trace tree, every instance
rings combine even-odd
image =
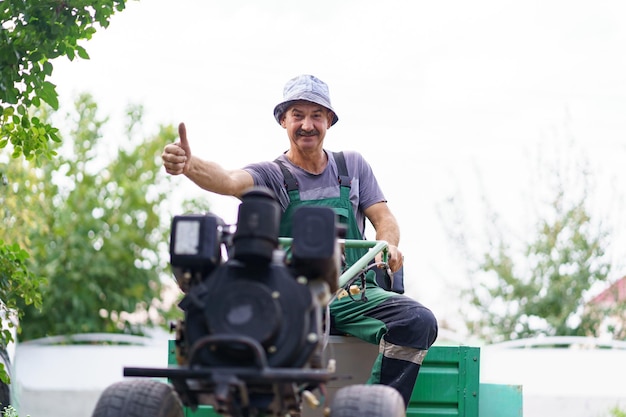
[[[9,196],[20,191],[18,184],[38,183],[39,181],[31,170],[10,171],[8,164],[0,164],[0,229],[2,233],[0,240],[0,316],[7,327],[3,329],[0,339],[0,344],[2,348],[12,341],[19,314],[18,305],[30,305],[40,309],[42,302],[40,287],[45,284],[45,280],[32,272],[29,268],[30,254],[23,248],[28,246],[29,240],[27,236],[20,232],[24,225],[31,225],[37,221],[36,206],[27,201],[19,202]],[[8,374],[0,362],[0,380],[5,383],[9,383]],[[15,217],[13,213],[20,213],[19,219]],[[11,172],[11,180],[7,177],[7,172]]]
[[[72,60],[77,56],[88,60],[88,52],[77,42],[90,39],[98,26],[106,28],[113,13],[125,9],[125,0],[62,1],[55,0],[28,1],[24,0],[3,0],[0,4],[0,149],[7,149],[8,144],[12,144],[12,156],[16,158],[23,154],[26,159],[40,161],[56,154],[49,144],[59,142],[58,129],[30,114],[44,102],[54,109],[58,109],[58,97],[55,85],[48,80],[53,71],[52,59],[63,56]],[[31,273],[25,265],[28,256],[23,247],[13,242],[0,239],[0,314],[4,316],[11,314],[13,304],[17,299],[29,305],[38,306],[41,298],[37,291],[42,279]],[[0,346],[5,346],[12,338],[10,332],[1,332],[0,337]],[[6,382],[9,376],[0,368],[0,379]],[[0,179],[7,180],[8,172],[0,170]]]
[[[34,275],[47,277],[47,284],[41,287],[42,301],[40,309],[30,305],[19,305],[24,313],[21,323],[21,340],[53,335],[87,332],[118,332],[141,333],[141,326],[147,319],[137,321],[131,314],[139,310],[146,314],[150,309],[158,312],[155,317],[160,318],[168,307],[158,305],[164,285],[161,279],[167,263],[162,254],[168,238],[169,224],[163,224],[163,205],[169,192],[169,177],[160,174],[160,154],[164,145],[175,139],[176,131],[172,126],[163,127],[157,135],[141,142],[133,138],[133,133],[141,122],[141,107],[132,107],[128,113],[127,146],[118,150],[108,162],[104,156],[112,144],[103,144],[101,132],[106,121],[97,116],[97,105],[85,94],[77,100],[76,128],[63,141],[65,151],[60,151],[57,158],[42,163],[40,168],[34,169],[25,162],[13,159],[6,168],[20,176],[37,175],[38,181],[20,181],[7,197],[15,207],[36,207],[39,217],[36,222],[23,221],[20,211],[12,213],[16,232],[28,237],[32,263],[28,266]]]
[[[459,206],[459,199],[451,198],[449,203],[453,208],[455,220],[446,222],[448,234],[466,261],[470,286],[463,293],[466,324],[471,333],[489,342],[518,339],[540,335],[555,336],[599,336],[601,322],[615,307],[589,306],[588,301],[595,288],[609,281],[612,265],[606,249],[610,247],[610,234],[602,222],[591,216],[589,207],[591,175],[584,160],[564,168],[555,163],[548,175],[533,184],[549,184],[547,201],[543,200],[534,225],[534,234],[528,235],[528,240],[517,239],[515,234],[506,232],[506,228],[485,197],[487,250],[475,252],[471,246],[477,240],[467,236],[468,225]]]
[[[508,340],[535,336],[539,334],[567,336],[597,336],[598,318],[583,310],[586,304],[585,293],[596,284],[607,281],[611,266],[603,260],[606,234],[592,228],[590,215],[581,203],[570,207],[562,207],[562,195],[558,195],[552,205],[556,218],[552,221],[543,219],[538,222],[535,239],[526,244],[523,254],[525,264],[519,265],[506,242],[501,236],[492,241],[480,264],[480,270],[498,278],[489,285],[486,280],[471,288],[468,301],[480,312],[480,318],[468,322],[470,329],[476,334],[481,334],[491,341],[501,338]]]
[[[33,2],[22,0],[4,0],[0,5],[0,18],[2,22],[0,29],[0,97],[2,118],[0,122],[0,148],[4,148],[10,140],[13,147],[13,156],[22,154],[28,159],[35,157],[52,157],[54,153],[49,146],[49,141],[59,141],[57,129],[35,117],[30,117],[29,110],[33,107],[38,108],[43,101],[56,110],[58,106],[58,97],[55,85],[47,80],[53,70],[51,60],[60,56],[65,56],[72,60],[77,56],[84,59],[89,59],[86,49],[78,44],[78,40],[89,40],[96,31],[96,26],[107,28],[111,16],[117,11],[122,11],[125,7],[126,0],[108,0],[76,1],[45,0]]]

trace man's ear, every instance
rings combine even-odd
[[[328,111],[327,118],[327,128],[330,128],[332,126],[332,122],[334,118],[335,115],[334,114],[332,111]]]

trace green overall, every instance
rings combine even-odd
[[[385,290],[376,283],[374,271],[369,270],[366,276],[366,302],[359,297],[335,299],[330,306],[333,330],[343,334],[348,334],[379,346],[379,354],[373,366],[368,384],[384,384],[392,386],[401,393],[407,406],[424,356],[436,337],[436,322],[431,312],[420,304],[408,297]],[[340,222],[346,225],[346,239],[362,239],[350,199],[350,177],[341,174],[345,169],[344,157],[335,153],[335,160],[338,164],[340,191],[339,197],[316,200],[302,200],[294,177],[280,161],[276,161],[282,170],[290,200],[290,204],[282,215],[280,232],[281,236],[290,237],[292,218],[297,207],[308,205],[332,207],[336,212]],[[358,260],[369,249],[345,248],[346,268]]]

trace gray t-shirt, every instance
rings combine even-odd
[[[365,223],[366,218],[362,211],[378,202],[387,202],[369,164],[360,153],[353,151],[344,151],[348,175],[352,177],[350,198],[361,233],[364,239]],[[323,172],[319,174],[312,174],[292,164],[283,153],[278,157],[297,180],[300,192],[300,200],[317,200],[327,198],[334,198],[340,196],[340,189],[338,181],[338,169],[332,152],[325,150],[328,157],[329,163]],[[270,161],[250,164],[243,168],[252,175],[255,185],[268,187],[275,193],[284,212],[290,202],[288,194],[285,188],[283,175],[277,163]]]

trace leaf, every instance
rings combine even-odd
[[[80,57],[83,59],[90,59],[90,58],[87,52],[82,46],[78,45],[75,47],[79,57]]]
[[[8,104],[17,104],[18,100],[19,90],[18,90],[14,88],[7,88],[5,92],[5,99]]]
[[[43,64],[43,71],[46,76],[51,76],[51,75],[53,71],[53,65],[49,62],[51,61],[46,60]]]
[[[48,137],[53,141],[57,143],[61,143],[62,140],[61,139],[57,134],[57,129],[49,129],[48,132]],[[56,155],[56,151],[54,154]]]
[[[14,107],[10,106],[9,106],[3,109],[3,115],[7,117],[13,115],[15,110]]]
[[[56,87],[52,82],[44,81],[41,88],[39,92],[39,97],[52,107],[55,110],[57,110],[59,105],[58,99],[58,95],[56,91]]]

